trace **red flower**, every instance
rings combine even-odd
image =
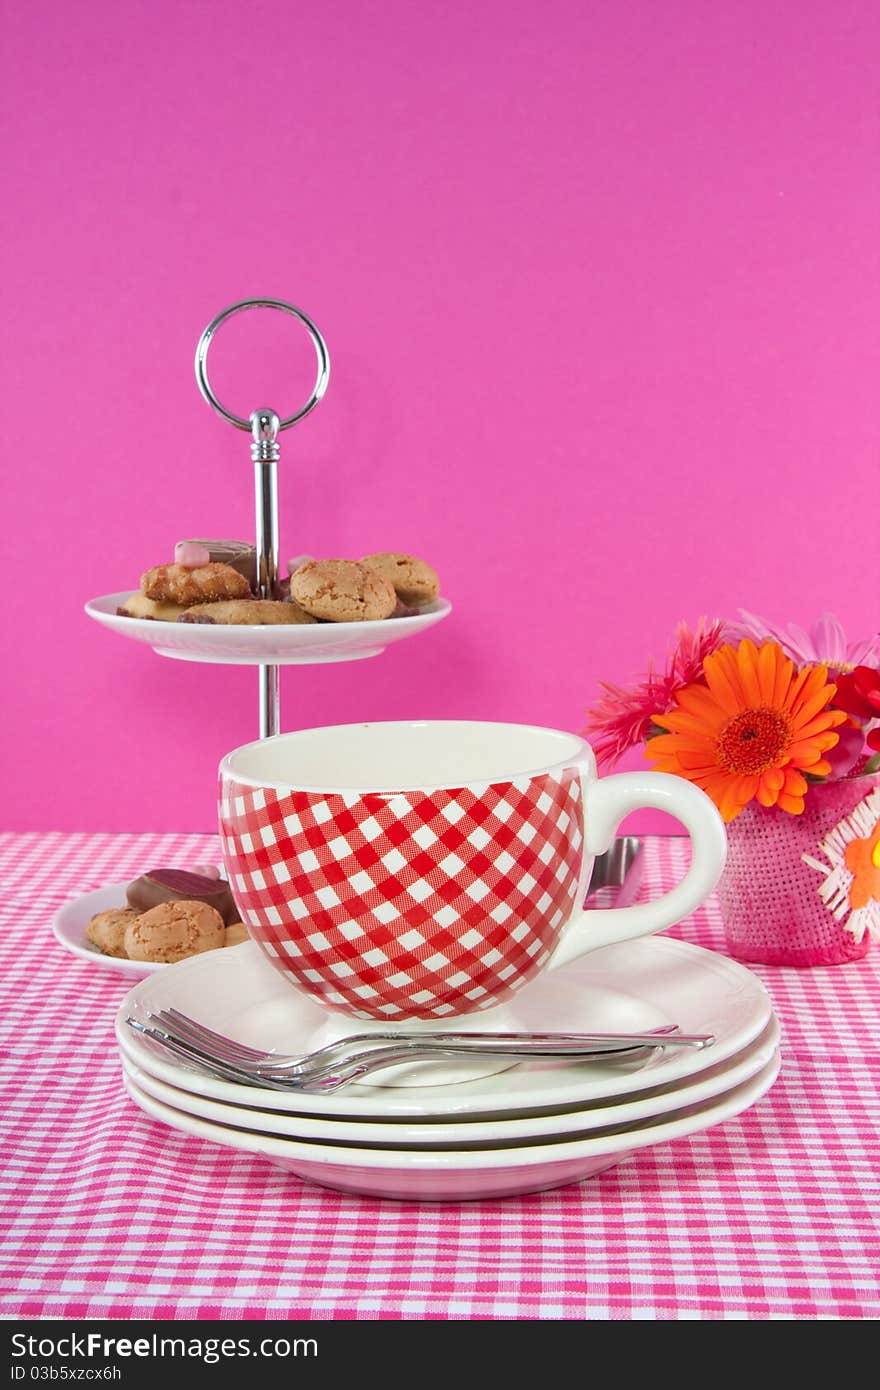
[[[703,660],[721,646],[724,628],[720,621],[701,617],[692,632],[684,622],[677,624],[674,647],[668,655],[665,673],[658,673],[652,669],[632,687],[627,688],[600,681],[603,694],[588,712],[585,733],[594,750],[599,768],[613,766],[628,750],[650,738],[655,714],[666,714],[672,707],[677,691],[702,679]]]
[[[880,672],[869,667],[859,665],[851,673],[836,675],[837,692],[833,700],[834,706],[864,721],[880,719]],[[869,738],[872,747],[878,746]]]

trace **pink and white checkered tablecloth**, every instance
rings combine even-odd
[[[53,940],[50,924],[54,911],[71,896],[141,873],[151,862],[186,865],[218,857],[216,839],[203,835],[12,834],[0,836],[0,954],[4,1153],[1,1166],[0,1315],[7,1318],[492,1319],[677,1318],[878,1318],[880,1308],[880,946],[860,962],[824,969],[755,968],[771,993],[783,1027],[783,1071],[772,1092],[745,1114],[701,1134],[642,1151],[590,1181],[535,1195],[464,1204],[417,1204],[344,1196],[298,1180],[261,1160],[174,1132],[140,1114],[123,1092],[112,1029],[115,1011],[131,980],[73,957]],[[650,837],[643,895],[659,892],[683,872],[684,842]],[[725,949],[714,900],[675,933],[704,946]]]

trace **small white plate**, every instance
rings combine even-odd
[[[198,956],[164,968],[160,976],[142,981],[122,1000],[116,1021],[117,1038],[134,1064],[166,1083],[213,1100],[303,1114],[370,1119],[410,1117],[520,1114],[527,1110],[583,1107],[597,1100],[692,1078],[741,1051],[766,1028],[772,1013],[769,995],[755,975],[728,957],[670,937],[651,936],[596,950],[583,959],[530,982],[515,999],[519,1027],[529,1031],[639,1031],[675,1022],[687,1033],[711,1033],[717,1041],[706,1049],[655,1049],[641,1066],[538,1063],[455,1085],[378,1086],[358,1083],[334,1096],[310,1096],[251,1088],[213,1078],[159,1054],[127,1026],[126,1017],[173,1006],[219,1032],[255,1047],[292,1053],[305,1052],[327,1013],[274,969],[254,942]],[[468,1028],[492,1030],[492,1011],[467,1015]]]
[[[60,944],[73,954],[91,964],[95,964],[134,978],[140,978],[169,969],[168,964],[160,962],[144,962],[110,956],[101,952],[86,938],[85,928],[96,913],[127,906],[126,891],[129,879],[121,882],[104,886],[65,903],[56,913],[52,922],[53,933]]]
[[[61,945],[83,960],[135,978],[140,978],[168,968],[164,963],[141,962],[105,955],[90,943],[85,936],[85,929],[94,914],[116,908],[127,907],[126,890],[129,880],[119,883],[105,886],[65,903],[56,913],[52,923],[54,935]]]
[[[516,1145],[543,1139],[572,1139],[593,1130],[648,1120],[718,1096],[754,1076],[768,1064],[778,1047],[781,1032],[775,1015],[759,1038],[731,1058],[682,1083],[636,1092],[622,1101],[613,1098],[600,1101],[589,1107],[498,1120],[465,1118],[451,1121],[418,1122],[407,1119],[373,1122],[285,1114],[259,1107],[259,1094],[252,1105],[232,1105],[206,1099],[167,1084],[136,1065],[122,1048],[123,1071],[141,1091],[180,1111],[229,1127],[278,1137],[393,1148],[417,1148],[421,1150]]]
[[[375,656],[391,645],[423,631],[444,619],[453,610],[450,602],[442,597],[427,605],[416,616],[378,621],[292,625],[231,625],[167,622],[119,616],[116,610],[131,597],[131,590],[92,599],[85,604],[85,613],[102,625],[133,640],[147,644],[160,654],[174,659],[211,663],[247,665],[259,664],[288,665],[349,661]]]
[[[614,1165],[634,1151],[703,1131],[745,1111],[770,1089],[779,1073],[780,1059],[777,1051],[764,1068],[749,1080],[708,1101],[673,1111],[656,1121],[607,1128],[572,1141],[523,1145],[511,1148],[458,1149],[415,1151],[333,1145],[280,1138],[212,1123],[166,1105],[141,1090],[128,1074],[123,1077],[125,1087],[135,1104],[149,1116],[185,1134],[212,1141],[233,1150],[254,1154],[300,1177],[336,1190],[398,1200],[455,1201],[495,1198],[545,1189],[582,1180]]]

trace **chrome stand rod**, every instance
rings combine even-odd
[[[280,732],[280,698],[279,667],[275,665],[262,665],[258,667],[260,688],[260,739],[273,736]]]
[[[277,413],[270,409],[261,409],[251,414],[252,445],[251,450],[255,473],[257,589],[261,599],[273,599],[276,595],[279,552],[277,466],[280,450],[277,437],[280,422]],[[280,732],[280,682],[278,665],[260,665],[259,670],[260,708],[260,738],[266,738]]]
[[[252,437],[251,454],[255,469],[257,588],[260,598],[272,599],[277,597],[278,559],[278,507],[277,464],[279,456],[278,434],[306,416],[322,398],[328,384],[330,365],[326,344],[318,328],[305,312],[286,301],[272,298],[256,298],[237,302],[219,313],[204,330],[196,347],[195,370],[199,390],[212,409],[237,429],[250,431]],[[294,413],[282,419],[271,409],[256,410],[246,419],[235,414],[220,402],[211,387],[207,371],[208,351],[218,328],[232,316],[255,307],[273,309],[295,317],[304,325],[312,340],[317,360],[317,375],[314,388],[305,405]],[[277,665],[259,664],[260,705],[260,738],[267,738],[280,732],[279,669]]]

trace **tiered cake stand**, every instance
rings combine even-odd
[[[221,417],[252,436],[251,455],[255,471],[256,552],[259,595],[271,597],[278,576],[278,435],[308,415],[324,395],[329,378],[329,356],[323,336],[308,315],[290,303],[275,299],[250,299],[230,305],[209,324],[198,341],[195,360],[196,380],[204,398]],[[184,624],[123,617],[117,611],[132,596],[129,590],[94,598],[84,606],[89,616],[112,631],[152,647],[160,655],[180,660],[217,664],[252,665],[259,667],[259,726],[261,739],[280,732],[279,667],[357,660],[377,655],[387,647],[435,625],[451,612],[451,604],[443,597],[422,608],[415,616],[377,621],[268,626],[236,626]],[[216,331],[233,315],[252,308],[274,309],[296,317],[308,331],[316,351],[318,371],[313,392],[301,410],[282,419],[270,408],[256,409],[246,418],[232,414],[215,396],[207,376],[207,354]],[[81,956],[142,974],[162,966],[145,966],[98,956],[82,935],[91,914],[119,903],[124,885],[112,885],[66,906],[55,922],[55,931],[62,943]],[[610,851],[596,859],[590,893],[603,888],[626,901],[635,896],[641,876],[641,842],[631,837],[619,837]]]
[[[278,435],[306,417],[323,397],[329,380],[329,356],[323,336],[308,314],[284,300],[259,298],[237,302],[218,314],[202,333],[196,349],[195,372],[200,391],[214,410],[236,428],[252,435],[251,454],[255,472],[256,549],[259,596],[267,598],[275,592],[279,557],[277,468],[280,452]],[[94,598],[84,606],[90,617],[121,635],[150,645],[158,654],[176,659],[219,664],[254,665],[259,668],[260,738],[280,732],[279,670],[280,666],[350,661],[377,655],[389,646],[436,624],[452,610],[449,602],[441,597],[412,616],[378,621],[269,626],[236,626],[180,624],[119,616],[117,610],[132,595],[127,591]],[[233,414],[215,397],[207,373],[208,350],[218,329],[233,315],[252,308],[274,309],[296,317],[308,331],[317,355],[317,377],[311,396],[301,409],[283,419],[271,408],[256,409],[246,418]]]

